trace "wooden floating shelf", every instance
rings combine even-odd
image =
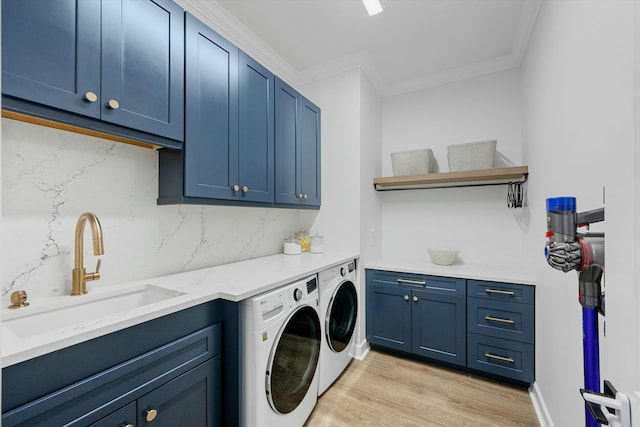
[[[407,176],[382,177],[374,178],[373,182],[375,189],[379,191],[394,190],[440,188],[453,187],[477,186],[507,184],[514,182],[526,182],[528,175],[528,166],[518,166],[514,167],[497,168],[458,172],[435,173]]]

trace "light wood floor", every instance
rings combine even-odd
[[[372,350],[363,361],[353,360],[345,372],[320,398],[305,427],[403,426],[445,426],[449,427],[468,426],[539,426],[537,419],[527,390],[476,377],[465,373]]]

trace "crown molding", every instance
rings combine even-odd
[[[353,54],[329,61],[309,69],[304,70],[299,73],[298,81],[302,85],[355,69],[359,69],[367,75],[376,89],[381,95],[386,89],[387,85],[384,79],[380,74],[372,59],[367,51],[362,50]]]
[[[543,0],[525,0],[519,19],[517,26],[517,30],[512,47],[512,53],[520,66],[525,56],[529,41],[534,29],[535,25]]]
[[[299,72],[287,61],[278,54],[231,14],[215,0],[173,0],[187,11],[206,24],[250,56],[293,86],[297,86],[299,82]]]
[[[305,70],[298,70],[266,44],[249,29],[232,15],[215,0],[174,0],[186,10],[191,13],[293,86],[297,87],[358,68],[367,75],[382,97],[387,97],[450,83],[456,81],[471,78],[520,66],[522,62],[543,0],[524,0],[510,54],[501,57],[435,73],[389,85],[382,76],[368,52],[361,51],[335,59]]]

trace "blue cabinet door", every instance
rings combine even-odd
[[[222,422],[221,411],[221,356],[217,356],[137,400],[138,426],[152,425],[162,427],[188,426],[193,427],[220,427]]]
[[[320,109],[280,79],[276,78],[275,114],[276,198],[276,203],[313,206],[320,206]]]
[[[189,14],[186,14],[186,74],[185,139],[184,196],[220,199],[237,199],[239,190],[238,169],[238,48]],[[238,190],[233,189],[237,184]]]
[[[178,140],[183,140],[184,120],[183,116],[184,108],[184,11],[170,0],[155,0],[137,1],[111,0],[102,2],[102,120]]]
[[[461,295],[449,295],[414,289],[412,293],[412,300],[413,304],[412,311],[412,353],[438,360],[463,366],[466,366],[466,298]]]
[[[275,134],[276,180],[275,184],[276,194],[275,199],[276,203],[295,204],[300,204],[298,182],[298,172],[299,156],[297,143],[298,135],[298,117],[300,94],[281,80],[276,77],[275,86]]]
[[[300,193],[302,193],[302,203],[306,205],[320,206],[321,202],[320,179],[320,156],[321,152],[320,145],[320,109],[308,100],[303,97],[300,104],[300,122],[299,145],[300,161],[299,165],[300,187]]]
[[[411,303],[410,298],[411,290],[404,287],[372,284],[371,280],[367,280],[366,329],[367,340],[372,344],[407,352],[411,352],[411,329]]]
[[[238,167],[239,199],[261,202],[274,202],[274,183],[274,75],[264,67],[240,50],[238,67],[239,77],[239,118]]]
[[[2,90],[4,94],[96,118],[100,116],[100,0],[56,0],[55,5],[49,0],[3,0],[2,5]]]

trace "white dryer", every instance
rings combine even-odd
[[[317,401],[318,379],[317,371],[321,342],[321,328],[318,309],[318,277],[314,275],[243,302],[243,380],[242,425],[248,427],[301,427],[311,413]]]
[[[352,358],[350,345],[355,331],[358,311],[358,297],[356,285],[356,262],[355,260],[318,273],[320,284],[320,309],[322,329],[322,341],[319,372],[320,374],[318,396],[325,392],[347,367]]]

